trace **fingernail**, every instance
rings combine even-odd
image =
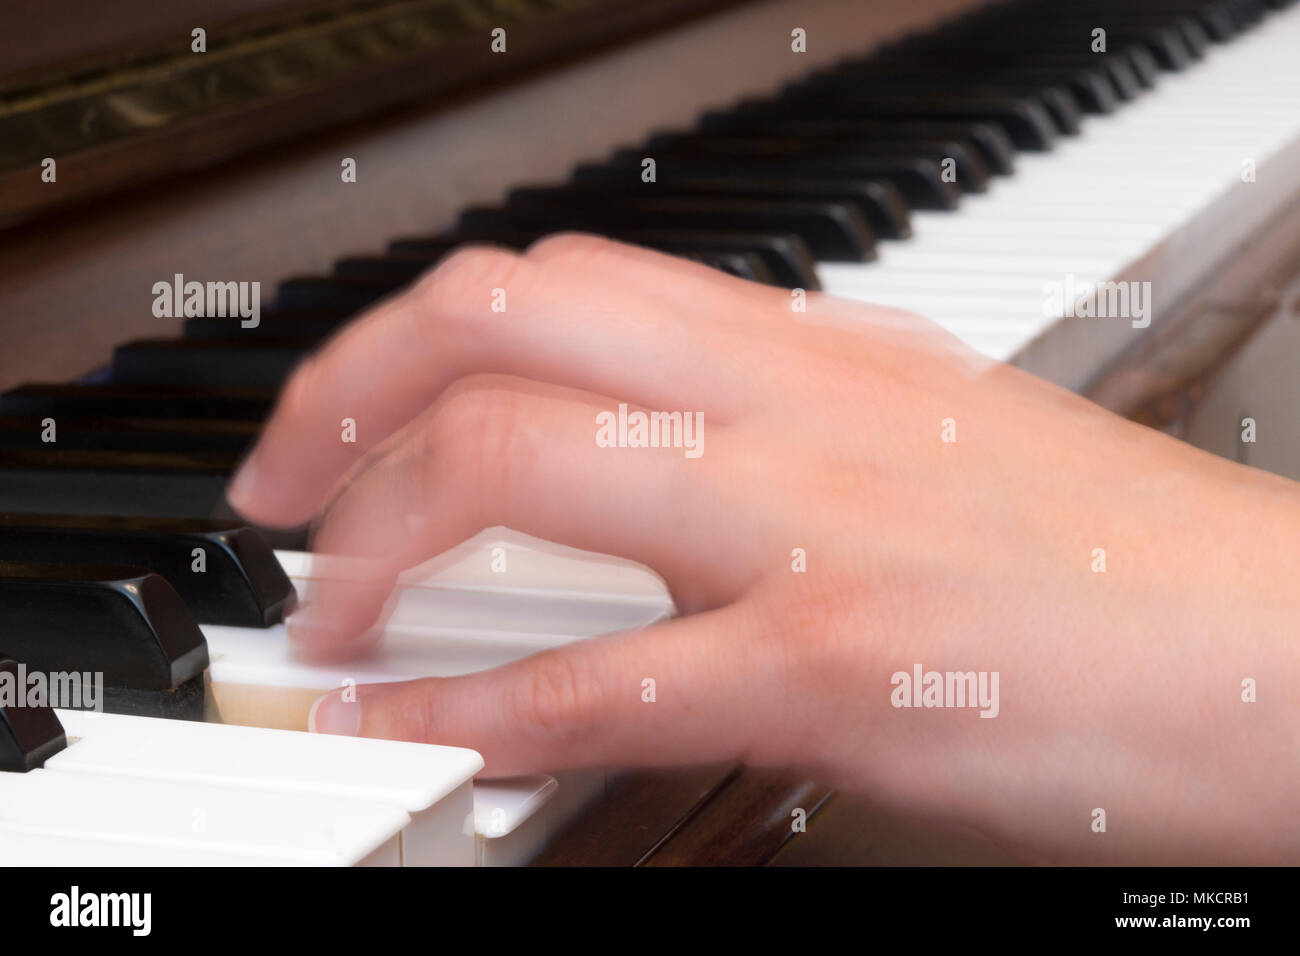
[[[311,615],[311,606],[308,594],[302,593],[315,583],[309,580],[302,583],[308,587],[297,584],[294,585],[298,590],[298,606],[289,614],[283,618],[283,622],[289,642],[294,642],[311,629],[313,623]]]
[[[257,470],[255,466],[255,456],[250,456],[240,467],[227,489],[226,496],[228,503],[237,510],[242,510],[251,503],[256,491],[257,477]]]
[[[342,691],[333,691],[318,698],[313,704],[308,717],[308,731],[318,733],[347,736],[357,736],[361,728],[361,705],[359,699],[345,700]],[[351,692],[355,695],[355,689]]]

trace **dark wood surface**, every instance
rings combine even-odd
[[[599,866],[752,866],[768,864],[783,847],[804,837],[806,832],[795,832],[793,811],[802,808],[807,831],[832,791],[795,774],[727,766],[712,766],[673,770],[637,772],[625,776],[607,798],[582,815],[555,839],[532,864],[536,866],[594,865]]]
[[[534,866],[594,865],[599,866],[631,866],[641,864],[670,839],[698,811],[739,776],[740,768],[726,765],[630,773],[621,779],[606,798],[582,814],[533,861]]]
[[[603,800],[579,815],[531,864],[535,866],[1018,866],[1018,860],[982,836],[877,806],[859,794],[840,793],[791,773],[726,766],[631,772]],[[791,811],[799,807],[806,813],[804,830],[795,833]]]

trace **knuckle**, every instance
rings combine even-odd
[[[434,416],[434,429],[437,440],[443,445],[469,443],[476,447],[493,446],[495,450],[508,451],[521,414],[519,396],[506,389],[478,382],[473,379],[464,379],[452,384],[439,399]]]
[[[530,472],[538,454],[538,437],[526,426],[522,395],[502,386],[491,376],[476,376],[456,381],[443,394],[434,410],[432,425],[427,437],[434,447],[430,451],[444,473],[444,480],[455,483],[467,493],[478,492],[480,504],[489,499],[506,506],[502,500],[515,485],[513,476]]]
[[[422,279],[418,287],[420,296],[435,298],[442,310],[449,304],[457,308],[478,307],[485,310],[489,307],[493,290],[507,286],[518,273],[522,260],[518,254],[508,250],[487,246],[467,246],[452,252]]]
[[[542,238],[531,244],[526,251],[526,257],[532,260],[542,262],[558,262],[568,265],[585,265],[609,255],[618,248],[617,244],[608,239],[596,235],[578,232],[560,232]]]
[[[322,404],[315,385],[319,368],[318,359],[310,356],[299,363],[283,389],[277,401],[274,417],[279,420],[299,423],[308,422],[320,414]]]
[[[581,732],[585,718],[591,711],[595,690],[595,684],[586,678],[572,656],[554,652],[546,652],[529,660],[525,679],[515,684],[510,700],[510,714],[518,728],[525,733],[535,735],[553,743],[562,743],[575,739]]]

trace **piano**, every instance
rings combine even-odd
[[[405,575],[379,651],[354,664],[314,668],[291,659],[281,621],[322,580],[343,572],[302,533],[248,528],[224,504],[223,489],[294,364],[359,312],[402,289],[466,241],[520,247],[557,230],[593,231],[696,260],[748,280],[906,308],[931,318],[992,360],[1012,363],[1155,425],[1168,425],[1167,398],[1260,324],[1300,246],[1300,8],[1282,0],[1016,0],[669,2],[654,10],[617,0],[249,2],[200,29],[184,3],[131,43],[109,22],[99,43],[40,31],[0,55],[0,308],[8,345],[0,361],[0,861],[68,865],[457,865],[861,862],[890,821],[810,780],[726,765],[645,774],[613,767],[505,780],[480,779],[481,757],[463,748],[306,734],[312,700],[342,685],[479,671],[567,641],[651,625],[676,613],[671,596],[651,569],[493,528]],[[259,312],[154,307],[156,289],[184,279],[265,287]],[[31,673],[103,674],[98,700],[23,708],[2,694]],[[992,848],[896,826],[895,861],[1004,862]],[[1205,308],[1229,271],[1257,294],[1229,317]],[[1132,321],[1096,321],[1080,303],[1124,289]],[[821,819],[797,833],[788,822],[798,810]]]

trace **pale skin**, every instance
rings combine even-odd
[[[316,709],[316,729],[474,747],[494,776],[592,766],[660,766],[729,760],[802,769],[822,782],[983,833],[1028,861],[1059,863],[1297,863],[1300,853],[1300,485],[1205,454],[1008,366],[988,364],[921,317],[811,294],[801,314],[788,291],[747,284],[695,264],[586,236],[559,235],[520,253],[477,247],[454,254],[412,288],[352,323],[295,373],[229,498],[251,521],[283,527],[314,520],[316,550],[376,559],[374,576],[322,590],[288,628],[305,660],[364,655],[394,575],[494,524],[646,564],[665,578],[682,616],[642,631],[573,643],[486,673],[359,688],[359,706],[331,695]],[[691,459],[681,449],[599,448],[595,416],[623,402],[633,408],[704,413],[704,455]],[[891,675],[919,664],[937,671],[998,671],[1001,707],[991,720],[972,709],[892,707]],[[343,417],[358,422],[356,444],[339,441]],[[507,290],[507,310],[492,311],[493,289]],[[656,680],[656,702],[642,702],[644,678]],[[1106,833],[1093,832],[1094,808],[1106,810]],[[1243,701],[1244,680],[1256,681],[1257,701]],[[793,549],[806,552],[806,571],[794,571]]]

